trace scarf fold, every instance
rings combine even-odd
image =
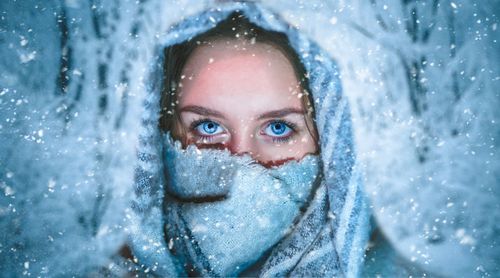
[[[170,28],[168,33],[163,35],[156,51],[158,59],[151,63],[151,77],[147,86],[148,93],[143,118],[144,127],[140,137],[136,175],[135,197],[130,216],[131,231],[130,244],[133,252],[143,266],[161,276],[184,276],[183,263],[178,261],[170,252],[164,237],[163,227],[164,223],[163,205],[165,189],[164,163],[169,164],[161,159],[162,147],[162,137],[157,126],[160,107],[160,97],[163,69],[163,50],[167,47],[180,43],[208,30],[235,11],[241,12],[253,23],[269,30],[281,32],[287,35],[292,46],[297,52],[308,73],[310,88],[314,101],[321,156],[323,179],[313,199],[294,231],[276,245],[260,271],[260,276],[334,276],[357,277],[359,273],[370,229],[368,208],[363,191],[360,170],[356,165],[356,161],[349,107],[341,91],[339,73],[335,62],[315,43],[288,24],[276,14],[264,8],[262,4],[249,2],[241,3],[231,2],[189,17]],[[224,187],[214,189],[213,195],[224,194]],[[194,187],[187,195],[194,193]]]
[[[283,239],[273,250],[269,258],[262,269],[259,276],[264,277],[281,277],[285,276],[304,277],[318,276],[331,277],[339,275],[339,261],[337,253],[333,246],[333,235],[331,227],[331,222],[328,218],[328,201],[325,184],[322,182],[314,194],[314,197],[306,211],[290,235]]]
[[[192,145],[183,150],[179,143],[175,145],[167,133],[164,142],[165,173],[168,178],[165,185],[166,191],[164,204],[165,222],[165,235],[173,254],[182,261],[188,273],[197,276],[225,277],[238,275],[264,256],[275,245],[286,236],[296,231],[294,225],[302,218],[303,212],[308,209],[321,179],[319,157],[315,155],[307,155],[299,161],[290,161],[277,167],[266,168],[255,162],[249,155],[239,156],[232,155],[226,150],[199,149]],[[213,199],[214,188],[224,188],[225,194]],[[312,213],[321,213],[320,209]]]

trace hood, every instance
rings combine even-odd
[[[277,15],[257,3],[246,2],[221,4],[217,7],[192,16],[171,27],[169,32],[159,39],[161,43],[157,46],[155,60],[151,62],[151,75],[146,84],[148,95],[145,103],[135,179],[135,196],[132,207],[130,244],[134,254],[145,267],[162,276],[171,276],[180,271],[169,255],[168,247],[164,239],[162,203],[164,198],[164,190],[163,163],[161,158],[162,146],[162,134],[158,127],[163,67],[163,53],[165,48],[185,41],[214,27],[233,12],[238,11],[243,14],[253,23],[265,29],[281,32],[287,35],[292,46],[298,54],[309,76],[309,88],[313,96],[317,129],[319,134],[320,156],[322,161],[324,181],[328,198],[328,213],[333,233],[333,249],[338,253],[340,273],[344,276],[351,277],[358,276],[369,232],[369,214],[362,187],[362,181],[359,169],[356,164],[356,159],[349,106],[346,99],[342,94],[339,72],[334,60],[314,42]]]

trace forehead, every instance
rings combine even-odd
[[[215,109],[225,104],[240,108],[240,113],[245,108],[261,111],[265,109],[279,109],[286,106],[302,107],[298,96],[300,88],[292,65],[282,52],[272,45],[261,43],[254,43],[236,40],[218,40],[210,44],[197,47],[189,58],[182,72],[181,83],[181,93],[179,97],[180,105],[201,105],[210,106]]]
[[[190,75],[199,73],[201,71],[207,69],[204,67],[212,68],[225,62],[224,66],[237,66],[241,63],[251,64],[257,66],[280,67],[287,70],[293,70],[292,65],[286,56],[276,47],[268,43],[254,42],[256,41],[241,39],[221,39],[223,38],[204,43],[194,49],[184,67],[183,72]]]

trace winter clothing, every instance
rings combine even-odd
[[[175,202],[167,203],[175,197],[197,198],[200,193],[192,188],[182,187],[191,183],[181,183],[176,188],[174,176],[184,169],[181,164],[177,170],[175,162],[186,161],[182,154],[175,160],[175,154],[157,127],[162,81],[163,49],[185,41],[212,28],[236,10],[243,14],[253,23],[266,29],[286,34],[308,72],[310,90],[314,98],[316,124],[319,135],[320,155],[317,165],[321,165],[321,180],[311,187],[310,196],[307,202],[299,202],[305,212],[299,214],[296,206],[291,206],[284,217],[284,224],[295,218],[297,222],[283,238],[267,236],[261,246],[274,246],[264,255],[261,250],[248,253],[255,257],[249,261],[266,260],[253,272],[261,276],[358,276],[369,232],[368,211],[356,162],[349,109],[346,99],[342,96],[338,70],[334,61],[316,44],[271,12],[254,3],[227,3],[221,7],[189,17],[172,28],[157,48],[158,60],[153,62],[152,73],[143,121],[144,125],[139,153],[139,162],[136,174],[136,197],[133,205],[131,246],[134,254],[145,267],[162,276],[186,275],[185,260],[194,257],[199,259],[191,263],[195,265],[197,274],[213,276],[239,272],[227,272],[228,267],[239,265],[234,261],[221,268],[206,258],[211,251],[209,245],[200,247],[200,234],[180,243],[167,242],[166,238],[174,239],[174,234],[193,230],[194,226],[181,225],[178,212]],[[207,184],[211,184],[210,178],[227,176],[229,188],[212,187],[207,194],[223,195],[232,190],[231,174],[223,171],[212,176],[206,174]],[[204,169],[191,166],[193,175],[200,179]],[[260,239],[260,232],[245,234],[248,241]],[[214,237],[218,231],[208,231],[206,235]],[[174,256],[169,247],[179,253]],[[191,255],[201,250],[202,255]],[[263,216],[276,217],[271,213]],[[299,163],[293,167],[301,167]]]
[[[199,149],[192,145],[183,151],[179,142],[174,146],[170,137],[166,136],[164,143],[165,154],[166,194],[164,203],[166,239],[179,262],[190,262],[188,269],[193,269],[192,274],[222,277],[235,277],[258,260],[284,237],[289,237],[300,230],[291,226],[302,216],[302,209],[308,205],[313,193],[318,186],[320,165],[318,156],[308,155],[299,162],[291,161],[281,166],[268,169],[252,160],[248,155],[242,156],[231,155],[228,150]],[[330,265],[337,264],[336,257],[326,256],[331,260]],[[315,234],[308,232],[309,241],[313,241]],[[272,270],[265,266],[260,273],[265,273]],[[324,213],[320,219],[327,219]]]

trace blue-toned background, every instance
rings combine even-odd
[[[500,191],[500,41],[499,29],[500,1],[387,0],[353,1],[261,1],[320,44],[339,63],[344,90],[352,110],[357,150],[366,172],[365,189],[371,202],[375,222],[400,257],[433,274],[453,277],[499,275]],[[5,0],[0,2],[0,268],[3,276],[33,275],[37,276],[88,275],[103,267],[109,267],[112,258],[125,241],[141,112],[145,94],[145,83],[155,47],[169,26],[187,16],[225,1],[164,0],[120,1],[55,0],[23,1]],[[370,267],[378,268],[377,262],[367,262]]]

